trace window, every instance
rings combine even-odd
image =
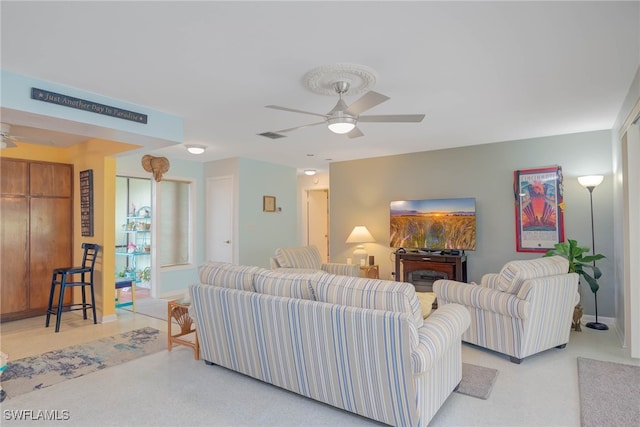
[[[164,267],[190,264],[192,257],[192,229],[191,188],[193,183],[188,181],[164,180],[157,184],[158,224],[157,233],[158,237],[157,254],[158,266]]]

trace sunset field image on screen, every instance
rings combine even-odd
[[[430,250],[476,250],[476,211],[474,198],[459,198],[457,199],[437,199],[394,201],[390,203],[390,247],[395,248],[410,248]]]

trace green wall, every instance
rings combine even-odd
[[[355,225],[366,225],[376,239],[376,243],[367,244],[368,253],[375,256],[383,278],[391,278],[394,257],[389,246],[389,202],[395,200],[437,198],[475,197],[477,206],[477,251],[468,251],[468,280],[479,282],[483,273],[498,272],[508,260],[536,258],[541,254],[517,252],[515,248],[515,216],[513,186],[513,172],[517,170],[556,165],[562,166],[564,176],[565,236],[591,247],[591,234],[588,191],[579,185],[576,178],[583,175],[600,174],[605,176],[605,181],[593,192],[596,250],[610,257],[597,264],[604,270],[598,300],[599,316],[614,317],[613,232],[613,192],[611,132],[607,130],[464,147],[344,162],[332,163],[330,170],[330,213],[331,257],[334,262],[343,262],[356,248],[343,242]],[[582,301],[586,313],[593,314],[593,295],[587,287],[583,287]]]

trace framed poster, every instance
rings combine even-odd
[[[266,212],[276,212],[276,200],[275,196],[265,196],[267,195],[263,196],[263,211]]]
[[[564,232],[563,211],[564,207],[563,196],[562,171],[560,166],[514,171],[514,194],[516,201],[515,211],[516,221],[516,248],[518,252],[545,252],[549,249],[553,249],[555,244],[564,240]]]
[[[94,231],[93,192],[93,172],[90,168],[89,170],[80,171],[80,202],[81,224],[81,233],[83,237],[90,237],[94,235]]]

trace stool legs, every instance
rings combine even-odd
[[[56,334],[60,330],[61,318],[64,307],[64,298],[67,287],[67,275],[63,273],[54,273],[52,279],[50,294],[46,317],[45,327],[49,326],[51,313],[56,315],[56,325],[55,330]],[[69,306],[69,311],[73,310],[82,309],[83,313],[83,318],[87,320],[87,310],[91,307],[93,316],[93,323],[97,325],[97,316],[95,304],[95,298],[93,284],[90,284],[81,286],[82,304],[75,304],[82,306],[74,309],[74,303]],[[60,285],[58,304],[54,311],[53,303],[55,291],[57,285]],[[88,304],[86,300],[86,294],[85,287],[90,286],[91,304]],[[60,278],[58,283],[58,274]]]

